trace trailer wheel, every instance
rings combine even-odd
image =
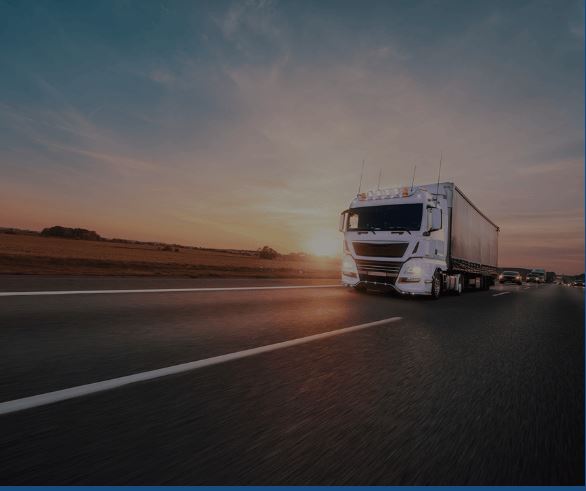
[[[431,296],[434,300],[439,299],[439,298],[441,294],[441,289],[442,281],[441,274],[439,270],[436,270],[432,278],[431,291]]]

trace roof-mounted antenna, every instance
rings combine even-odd
[[[378,190],[380,190],[380,185],[382,173],[382,167],[379,172],[378,181],[377,191]]]
[[[438,174],[438,179],[436,189],[436,206],[438,202],[439,188],[440,179],[441,171],[443,156],[443,151],[440,155],[440,160]]]
[[[357,194],[359,195],[361,191],[361,186],[363,178],[363,175],[365,163],[364,158],[362,161],[362,166],[360,178],[358,192]]]
[[[414,182],[416,170],[416,163],[414,166],[412,178],[411,189],[411,193],[413,190]]]

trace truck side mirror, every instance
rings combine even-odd
[[[442,229],[442,209],[435,207],[428,209],[428,232],[431,232]]]
[[[340,232],[344,232],[346,223],[347,212],[342,212],[340,216],[339,223],[339,230]]]

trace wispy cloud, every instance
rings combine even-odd
[[[71,58],[28,55],[40,78],[23,68],[27,53],[4,53],[18,82],[9,87],[6,78],[0,83],[19,96],[0,100],[0,144],[5,190],[14,196],[38,191],[38,199],[53,200],[55,218],[76,216],[69,211],[77,199],[79,220],[107,235],[122,235],[127,222],[127,235],[214,246],[254,248],[267,243],[283,251],[300,249],[312,237],[323,233],[338,241],[337,216],[355,193],[361,160],[366,159],[365,187],[374,185],[381,168],[384,186],[409,182],[415,164],[418,183],[435,181],[440,152],[444,154],[443,179],[453,180],[502,227],[501,262],[546,261],[554,267],[552,257],[572,257],[576,269],[584,267],[576,252],[582,244],[583,166],[583,72],[575,68],[583,62],[583,50],[575,38],[584,32],[574,4],[561,8],[553,19],[547,2],[532,6],[465,2],[449,16],[433,2],[415,3],[408,8],[392,2],[372,2],[368,9],[323,3],[246,1],[206,6],[186,4],[167,9],[130,9],[120,23],[125,34],[117,37],[95,25],[62,26],[67,33],[86,33],[51,45],[53,50]],[[104,215],[95,219],[90,211],[99,205]],[[52,189],[42,188],[42,181],[51,178]],[[39,204],[37,216],[47,217]]]
[[[103,128],[94,123],[90,116],[84,114],[66,100],[64,96],[47,82],[42,80],[41,87],[57,104],[58,108],[13,107],[6,104],[0,104],[0,120],[4,120],[16,134],[47,149],[58,153],[63,158],[67,160],[72,154],[91,158],[93,162],[106,164],[115,172],[124,173],[140,171],[154,171],[158,168],[157,164],[146,159],[125,155],[132,152],[127,145],[113,134],[111,130]]]

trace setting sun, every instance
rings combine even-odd
[[[340,234],[336,232],[320,231],[313,235],[310,239],[305,242],[304,249],[309,253],[322,256],[335,256],[341,253],[341,249],[342,239]]]

